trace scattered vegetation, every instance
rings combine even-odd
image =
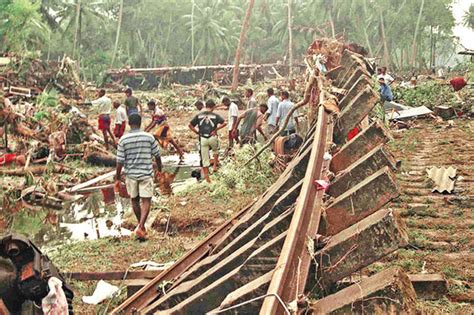
[[[267,188],[275,180],[276,176],[269,164],[271,158],[271,154],[267,149],[259,158],[249,165],[243,167],[244,163],[248,161],[251,156],[259,149],[260,145],[254,147],[250,146],[244,146],[243,148],[235,150],[235,154],[233,158],[228,160],[217,172],[211,176],[211,184],[203,182],[198,185],[193,185],[179,193],[178,196],[184,196],[195,193],[197,191],[206,191],[209,196],[213,200],[226,201],[237,193],[239,194],[257,196]]]
[[[394,88],[394,97],[396,101],[405,105],[414,107],[419,106],[425,106],[431,109],[438,105],[453,105],[456,100],[452,90],[449,85],[441,85],[436,81],[431,81],[419,85],[414,89],[398,88]]]

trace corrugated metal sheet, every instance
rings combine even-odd
[[[432,113],[430,109],[425,106],[419,106],[421,107],[410,108],[405,110],[401,110],[397,112],[390,113],[386,115],[386,119],[391,120],[400,120],[426,116]]]
[[[449,168],[441,167],[442,168],[433,167],[427,170],[428,177],[433,180],[434,186],[431,192],[437,192],[442,193],[446,192],[451,194],[454,189],[454,185],[456,176],[457,169],[450,166]]]

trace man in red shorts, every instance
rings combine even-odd
[[[454,78],[449,81],[449,82],[453,89],[455,93],[455,95],[458,100],[458,101],[462,102],[463,100],[460,94],[460,90],[464,88],[467,84],[466,80],[462,77],[454,77]]]
[[[98,121],[98,128],[102,131],[105,143],[105,147],[108,151],[109,145],[109,134],[112,140],[115,145],[115,138],[110,129],[111,119],[110,115],[112,108],[112,103],[110,98],[106,96],[106,92],[105,89],[100,89],[98,92],[98,99],[91,102],[92,106],[94,106],[94,111],[99,114]]]

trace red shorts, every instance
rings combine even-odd
[[[111,129],[110,128],[110,121],[111,123],[110,115],[106,114],[102,114],[104,115],[99,115],[98,124],[98,129],[103,131]]]
[[[15,159],[17,155],[18,154],[12,153],[8,153],[1,156],[0,157],[0,165],[8,165],[12,163]]]
[[[114,132],[114,136],[117,138],[121,138],[123,135],[126,127],[126,123],[124,122],[121,124],[115,124]]]

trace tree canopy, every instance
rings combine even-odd
[[[113,66],[152,67],[170,65],[199,65],[225,63],[232,63],[248,1],[244,0],[94,0],[0,0],[0,49],[4,52],[41,51],[43,58],[56,58],[66,54],[80,60],[83,75],[89,77],[110,66],[114,58]],[[439,53],[452,53],[454,19],[450,10],[452,0],[292,0],[293,55],[300,60],[308,45],[315,37],[328,36],[343,36],[347,42],[355,42],[366,47],[370,55],[382,57],[384,63],[395,68],[414,66],[429,66],[430,54],[434,35],[441,48]],[[285,61],[288,54],[288,0],[257,0],[253,10],[242,61],[250,63]],[[469,14],[464,22],[472,27],[472,5]]]

